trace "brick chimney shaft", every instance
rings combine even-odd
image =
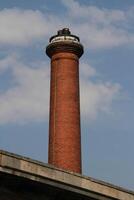
[[[81,146],[80,123],[80,111],[79,88],[79,58],[83,53],[83,46],[81,45],[77,36],[71,35],[69,29],[66,28],[57,32],[59,34],[50,38],[50,42],[46,50],[47,55],[51,58],[51,75],[50,98],[50,109],[49,132],[49,158],[48,162],[56,167],[74,172],[81,173]]]

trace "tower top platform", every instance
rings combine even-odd
[[[51,43],[63,41],[68,41],[72,42],[79,43],[80,41],[79,37],[75,35],[72,35],[69,29],[70,28],[63,28],[62,30],[58,30],[57,33],[57,35],[52,36],[49,41]]]
[[[80,42],[80,40],[78,36],[71,34],[70,30],[67,28],[63,28],[62,30],[58,30],[56,35],[55,35],[51,37],[50,36],[49,43],[46,49],[46,53],[50,58],[56,53],[63,52],[67,52],[76,54],[79,58],[81,57],[84,51],[83,45]]]

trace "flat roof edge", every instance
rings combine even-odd
[[[86,189],[87,190],[91,190],[89,191],[100,193],[101,195],[105,195],[110,197],[119,199],[124,200],[134,200],[134,192],[105,182],[104,181],[96,180],[96,179],[79,174],[63,170],[56,168],[51,165],[41,162],[25,157],[11,153],[6,151],[0,150],[0,167],[0,171],[8,169],[16,170],[25,172],[26,173],[31,173],[35,175],[36,176],[43,176],[44,178],[48,178],[53,180],[54,181],[61,181],[61,183],[65,184],[69,184],[75,187],[79,187],[82,190]]]

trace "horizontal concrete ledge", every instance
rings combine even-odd
[[[41,182],[39,183],[44,183],[67,190],[78,193],[85,196],[90,197],[101,200],[115,199],[122,200],[134,200],[134,192],[124,189],[120,187],[117,187],[111,184],[105,183],[105,182],[94,179],[74,173],[62,170],[54,167],[50,165],[27,158],[14,154],[0,150],[0,172],[18,176],[19,177],[24,177],[31,180]]]

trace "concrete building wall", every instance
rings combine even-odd
[[[0,151],[0,200],[8,200],[9,195],[11,200],[19,200],[23,199],[27,200],[35,199],[39,200],[46,199],[79,200],[79,199],[84,200],[134,200],[134,192],[130,191],[124,189],[110,184],[77,174],[78,173],[73,173],[56,168],[50,165],[43,164],[43,163],[26,158],[19,156],[6,152]]]
[[[49,184],[44,184],[34,181],[29,180],[29,179],[16,176],[3,173],[0,173],[0,200],[57,200],[55,199],[62,200],[82,200],[87,199],[81,195],[76,194],[72,192],[69,192],[63,189],[59,189],[59,188],[52,186],[47,185]],[[90,199],[92,198],[87,198]]]

